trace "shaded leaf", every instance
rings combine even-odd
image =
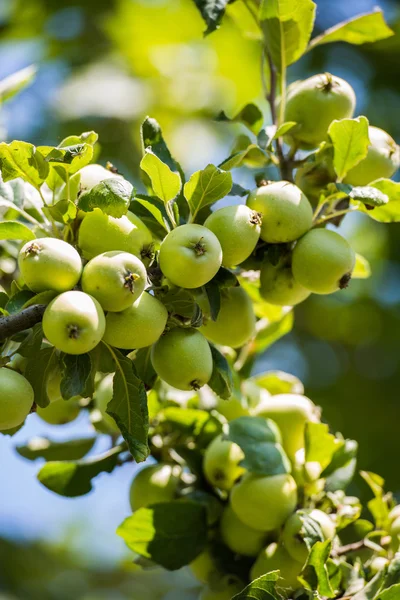
[[[61,394],[65,401],[76,396],[84,396],[88,380],[90,377],[92,368],[91,359],[89,354],[74,355],[62,354],[61,358],[62,368],[62,377],[60,385]]]
[[[261,352],[265,350],[282,337],[288,334],[292,330],[294,321],[293,311],[289,310],[286,313],[282,311],[281,318],[275,321],[265,318],[260,319],[257,323],[257,333],[255,339],[252,343],[255,352]]]
[[[261,148],[255,144],[251,144],[246,148],[233,153],[218,166],[226,171],[229,171],[234,168],[237,168],[243,165],[250,167],[259,167],[268,165],[271,161],[269,155]]]
[[[157,378],[157,375],[152,365],[151,358],[151,347],[146,347],[148,348],[143,348],[136,351],[133,360],[135,368],[139,377],[143,382],[147,388],[152,388]]]
[[[47,291],[41,292],[32,296],[27,300],[24,303],[22,307],[24,309],[34,305],[44,304],[44,306],[48,304],[59,294],[53,290],[49,290]]]
[[[331,548],[331,541],[328,540],[324,542],[316,542],[312,548],[302,573],[299,578],[307,590],[313,591],[327,598],[334,598],[336,595],[330,584],[328,567],[327,563],[329,559]]]
[[[30,299],[36,296],[34,293],[29,290],[19,290],[10,297],[5,307],[6,311],[10,314],[14,314],[22,309]]]
[[[63,199],[53,205],[47,207],[47,209],[53,218],[57,221],[61,223],[67,223],[75,219],[78,211],[76,205],[71,200]]]
[[[86,212],[92,211],[96,208],[100,208],[105,213],[115,218],[119,218],[126,214],[135,193],[135,191],[131,183],[124,179],[119,177],[105,179],[88,191],[80,195],[78,202],[78,208]]]
[[[44,348],[35,354],[29,357],[25,370],[24,375],[33,387],[34,393],[34,398],[37,405],[43,408],[49,405],[49,400],[46,388],[48,377],[57,364],[58,360],[55,348]]]
[[[25,339],[21,344],[18,349],[18,354],[26,358],[30,358],[35,356],[40,350],[43,338],[43,332],[41,323],[37,323],[29,332],[29,333]]]
[[[0,240],[20,240],[27,241],[35,239],[36,237],[32,230],[22,223],[15,221],[2,221],[0,224]]]
[[[233,377],[232,372],[227,360],[217,348],[210,343],[210,347],[213,359],[213,369],[210,381],[208,383],[209,386],[220,398],[227,399],[231,398],[233,387]]]
[[[184,438],[179,442],[182,443],[189,439],[195,439],[197,448],[201,448],[207,446],[214,438],[222,432],[222,426],[219,420],[207,411],[192,408],[174,407],[166,407],[159,416],[162,430],[173,434],[175,438],[178,433]]]
[[[34,437],[25,445],[17,446],[16,450],[20,455],[29,460],[35,460],[38,458],[43,458],[47,461],[79,460],[85,456],[92,448],[97,438],[93,437],[81,438],[60,442],[41,437]]]
[[[280,578],[279,571],[273,571],[254,580],[248,585],[238,594],[235,595],[232,600],[281,600],[282,598],[281,594],[277,591],[277,587],[279,587],[279,580]]]
[[[360,161],[366,157],[368,149],[370,143],[368,131],[368,120],[362,116],[355,119],[350,119],[334,120],[329,127],[328,132],[333,145],[334,151],[333,165],[339,180],[343,180],[349,170],[356,166]]]

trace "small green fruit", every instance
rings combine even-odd
[[[383,130],[373,126],[369,126],[369,134],[370,144],[368,148],[367,156],[348,172],[344,180],[345,183],[355,186],[365,186],[374,181],[381,178],[390,178],[398,169],[400,165],[400,151],[399,147],[390,135]]]
[[[247,199],[247,203],[250,208],[262,214],[263,218],[261,229],[261,239],[266,242],[271,243],[285,243],[295,241],[309,230],[312,225],[313,211],[308,199],[296,185],[285,181],[271,182],[257,188],[251,192]]]
[[[137,216],[130,212],[120,218],[115,218],[107,215],[97,208],[87,214],[81,224],[79,231],[78,245],[86,259],[91,259],[100,254],[110,251],[121,251],[133,254],[146,263],[152,253],[153,243],[152,234],[143,222]]]
[[[242,523],[229,504],[224,511],[220,523],[220,532],[223,541],[233,552],[247,556],[257,556],[265,544],[265,533],[258,530],[253,529]]]
[[[106,412],[108,404],[111,400],[113,396],[113,384],[114,374],[108,374],[100,381],[96,387],[94,398],[95,405],[101,413],[102,419],[109,430],[114,433],[119,434],[120,432],[115,420]]]
[[[390,512],[389,515],[389,519],[391,522],[395,521],[399,516],[400,518],[400,504],[399,504],[395,506],[394,507]]]
[[[172,501],[175,496],[179,482],[179,473],[177,473],[177,469],[170,465],[162,463],[145,467],[139,470],[133,479],[130,490],[130,503],[133,512],[143,507],[146,507],[153,504]]]
[[[216,410],[222,415],[229,421],[233,420],[241,416],[245,416],[250,414],[246,398],[234,394],[227,400],[220,398],[217,399]]]
[[[192,572],[196,579],[202,583],[206,584],[213,578],[218,575],[218,569],[216,566],[215,561],[208,548],[198,555],[195,560],[191,562],[189,566]]]
[[[372,579],[372,577],[373,577],[379,572],[383,571],[389,564],[389,560],[386,558],[382,556],[376,556],[370,561],[369,566],[369,573]]]
[[[230,490],[238,478],[245,473],[245,469],[239,465],[244,458],[244,453],[238,445],[230,441],[222,439],[222,435],[219,435],[210,443],[206,450],[204,455],[203,466],[204,475],[211,485],[223,490]]]
[[[296,281],[304,287],[317,294],[329,294],[348,286],[355,263],[355,254],[347,240],[334,231],[323,229],[312,229],[297,242],[293,252],[292,269]]]
[[[198,600],[231,600],[237,594],[245,587],[243,583],[237,578],[229,575],[213,583],[212,587],[208,586],[201,592]]]
[[[207,339],[217,344],[229,346],[233,348],[238,348],[248,342],[255,334],[255,326],[256,320],[253,308],[253,304],[250,298],[243,288],[239,287],[231,287],[221,291],[221,301],[219,314],[214,322],[210,317],[204,322],[200,329]]]
[[[282,435],[282,444],[285,451],[291,460],[294,461],[297,451],[304,447],[305,443],[304,435],[306,422],[319,422],[319,417],[318,412],[314,404],[307,397],[297,394],[279,394],[274,396],[264,397],[252,413],[256,416],[263,417],[267,419],[272,419],[277,424]]]
[[[318,152],[318,160],[306,162],[297,169],[295,177],[295,183],[304,193],[312,204],[316,206],[319,200],[321,192],[329,183],[333,182],[338,178],[334,170],[332,158],[330,151],[327,150],[322,153]]]
[[[284,120],[297,122],[297,126],[292,129],[288,135],[299,147],[307,149],[316,147],[327,138],[328,129],[332,121],[352,117],[355,109],[356,99],[354,91],[350,85],[341,78],[326,73],[313,76],[303,81],[299,81],[290,85],[287,90]]]
[[[297,487],[292,475],[286,474],[267,476],[261,476],[248,473],[233,488],[231,494],[231,505],[238,518],[249,527],[261,531],[270,531],[280,528],[296,507],[297,501]]]
[[[92,164],[84,166],[76,175],[80,177],[80,189],[82,193],[88,191],[98,184],[106,179],[114,178],[118,178],[122,179],[122,176],[115,173],[105,168],[101,165],[97,164]]]
[[[250,572],[250,578],[253,580],[265,574],[275,570],[280,570],[280,578],[278,581],[278,587],[288,591],[294,591],[302,586],[298,581],[298,577],[302,569],[302,564],[296,561],[290,556],[282,545],[273,542],[260,553]]]
[[[133,304],[143,292],[147,283],[147,272],[142,262],[135,255],[125,252],[111,251],[100,254],[88,262],[83,271],[82,278],[82,290],[96,299],[105,311],[117,312],[125,310]]]
[[[274,266],[268,261],[264,261],[261,268],[260,275],[260,294],[265,301],[271,304],[282,306],[294,306],[304,301],[312,293],[294,279],[291,267],[290,265],[280,265]]]
[[[53,401],[45,408],[38,407],[36,413],[41,419],[49,424],[56,425],[60,425],[67,424],[76,419],[80,412],[80,407],[76,399],[67,400],[61,399]]]
[[[81,291],[70,291],[57,296],[46,308],[43,319],[43,329],[45,337],[58,349],[68,354],[78,355],[86,353],[93,349],[102,339],[105,329],[105,318],[103,310],[97,300]]]
[[[109,312],[106,317],[106,330],[103,338],[105,342],[115,347],[125,349],[136,349],[146,347],[156,343],[161,336],[165,328],[168,317],[168,313],[164,305],[157,299],[148,293],[143,293],[132,306],[121,312]]]
[[[160,268],[167,279],[175,285],[185,288],[197,288],[203,286],[215,276],[222,263],[222,251],[220,243],[214,233],[204,226],[193,224],[180,225],[167,234],[161,245],[159,257]]]
[[[336,531],[335,526],[331,518],[325,513],[317,509],[307,511],[299,511],[290,516],[285,524],[282,535],[282,540],[288,553],[297,561],[303,564],[306,562],[309,552],[303,536],[306,534],[303,521],[304,518],[313,520],[316,524],[316,535],[320,528],[322,536],[321,541],[334,538]]]
[[[17,427],[22,424],[29,413],[32,407],[34,400],[34,392],[32,386],[24,376],[8,368],[2,367],[0,370],[0,430],[7,430]]]
[[[152,348],[151,360],[154,368],[159,377],[172,386],[181,390],[196,390],[206,384],[211,378],[213,367],[213,361],[211,351],[208,342],[200,332],[192,328],[185,329],[176,327],[162,336]]]
[[[222,265],[228,267],[238,265],[248,258],[253,251],[260,237],[262,218],[260,214],[252,210],[248,206],[242,205],[235,205],[222,208],[212,213],[205,222],[204,226],[211,230],[217,237],[221,245],[223,256],[222,261]]]
[[[82,270],[82,261],[77,251],[69,244],[61,240],[54,238],[41,238],[26,243],[20,251],[18,259],[19,268],[22,276],[26,284],[32,291],[39,292],[51,290],[61,293],[72,289],[78,282],[80,278]]]

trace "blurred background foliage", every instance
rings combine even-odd
[[[241,0],[230,5],[222,28],[204,39],[204,24],[191,0],[19,0],[0,1],[0,79],[34,62],[40,67],[34,83],[2,108],[0,115],[1,137],[6,140],[23,139],[38,144],[55,144],[69,134],[95,129],[100,135],[100,162],[111,161],[140,188],[138,169],[141,153],[139,125],[147,113],[159,120],[172,151],[187,173],[228,157],[242,126],[216,122],[215,117],[222,109],[230,116],[252,100],[261,106],[267,125],[270,116],[261,92],[259,46],[253,23]],[[307,394],[324,409],[324,416],[333,428],[360,442],[359,467],[381,473],[387,481],[387,487],[400,494],[398,459],[400,451],[399,418],[400,336],[400,225],[381,225],[362,215],[346,217],[341,229],[356,249],[371,261],[374,276],[368,281],[354,281],[348,291],[327,297],[313,296],[295,310],[295,330],[268,350],[255,365],[257,371],[275,367],[298,375],[305,383]],[[96,543],[91,560],[101,555],[111,561],[124,554],[114,535],[115,526],[128,511],[127,492],[130,476],[126,469],[98,483],[88,499],[68,500],[56,499],[33,480],[36,465],[27,465],[13,454],[12,446],[36,433],[58,434],[37,420],[27,426],[13,439],[0,439],[0,531],[8,536],[56,538],[66,531],[58,523],[80,519],[77,549],[86,551]],[[397,35],[384,42],[360,47],[337,44],[320,46],[289,70],[290,81],[327,70],[348,80],[357,92],[357,113],[366,114],[372,124],[384,128],[400,143],[399,102],[400,6],[398,0],[380,1],[387,19]],[[353,15],[374,9],[375,0],[317,0],[317,33]],[[233,171],[235,182],[251,187],[254,174],[246,168]],[[0,269],[11,275],[15,267],[13,260],[1,260]],[[78,420],[78,425],[67,426],[68,434],[78,429],[88,431],[88,425]],[[5,562],[0,559],[0,587],[5,578]],[[53,598],[18,592],[20,598]],[[0,548],[0,558],[8,553]],[[103,525],[93,519],[105,519]]]

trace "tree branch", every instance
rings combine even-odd
[[[33,305],[23,310],[19,313],[0,318],[0,342],[17,333],[33,327],[34,325],[42,320],[46,305]]]

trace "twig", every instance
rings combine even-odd
[[[23,310],[19,313],[0,318],[0,342],[17,333],[30,328],[42,320],[46,305],[33,305]]]

